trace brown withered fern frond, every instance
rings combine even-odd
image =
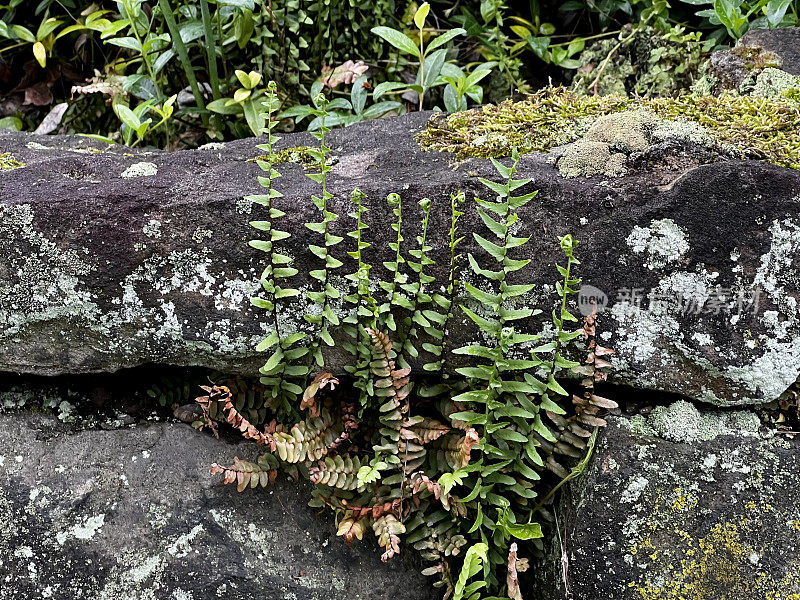
[[[240,460],[238,456],[234,458],[234,464],[230,466],[223,466],[213,462],[211,469],[211,474],[223,473],[223,484],[230,484],[236,483],[239,493],[249,488],[264,487],[274,482],[277,476],[278,464],[274,456],[266,453],[259,458],[258,463]]]
[[[392,513],[388,513],[373,522],[373,530],[378,540],[379,546],[385,548],[385,552],[380,557],[384,563],[400,552],[399,545],[400,541],[399,535],[405,533],[406,529],[404,525]]]
[[[319,417],[320,409],[316,401],[316,394],[328,386],[332,391],[340,381],[328,371],[321,371],[308,386],[304,392],[300,405],[301,410],[308,409],[312,417]]]
[[[342,431],[328,447],[328,453],[331,454],[339,451],[343,445],[349,441],[352,434],[359,428],[355,402],[349,401],[342,401],[339,406],[340,410],[340,419],[342,427]]]

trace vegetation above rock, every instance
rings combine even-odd
[[[628,98],[621,96],[582,96],[562,88],[551,87],[542,90],[518,102],[507,101],[496,106],[487,106],[447,116],[441,115],[433,116],[426,130],[417,137],[420,144],[426,150],[453,152],[461,158],[507,156],[515,146],[523,153],[548,151],[554,147],[574,142],[582,137],[598,117],[643,107],[664,119],[694,122],[704,127],[720,143],[732,146],[748,157],[762,159],[778,165],[800,169],[800,104],[790,97],[771,98],[739,95],[727,92],[717,96],[684,95],[673,98]]]

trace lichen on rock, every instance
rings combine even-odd
[[[13,157],[9,151],[4,153],[0,153],[0,170],[11,170],[27,166],[24,164],[26,163],[20,161]]]
[[[686,443],[713,440],[722,435],[757,435],[761,424],[757,415],[749,411],[732,411],[728,412],[712,411],[701,411],[694,405],[684,400],[679,400],[667,406],[658,406],[647,416],[646,427],[638,430],[652,433],[668,441]]]
[[[157,166],[151,162],[144,161],[140,162],[136,162],[125,169],[119,176],[123,178],[148,177],[156,175],[158,171]]]

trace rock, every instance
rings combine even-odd
[[[675,416],[682,414],[698,417],[709,427],[702,441],[695,437],[696,418],[679,417],[666,430],[672,439],[695,440],[690,443],[677,443],[658,438],[644,418],[611,418],[581,483],[573,487],[572,500],[560,510],[562,527],[568,527],[564,541],[568,560],[568,579],[574,598],[629,600],[748,600],[756,598],[794,599],[800,592],[800,512],[796,500],[800,491],[797,475],[800,464],[799,441],[761,435],[752,428],[759,420],[753,413],[743,413],[734,419],[726,412],[698,412],[685,406],[663,407]],[[562,597],[561,565],[553,560],[540,598]],[[552,549],[560,557],[560,548]]]
[[[745,33],[736,45],[742,47],[759,48],[763,51],[770,52],[776,56],[780,62],[779,66],[783,70],[793,75],[800,76],[800,27],[792,27],[788,28],[764,29],[751,30]]]
[[[714,90],[737,90],[747,92],[755,79],[763,69],[779,69],[791,75],[800,76],[800,27],[751,30],[744,34],[732,49],[714,52],[709,61],[708,73],[717,82]]]
[[[245,243],[256,233],[246,222],[262,217],[242,196],[259,192],[256,140],[244,140],[191,151],[168,153],[103,146],[83,138],[2,132],[0,149],[26,165],[5,171],[0,179],[0,251],[6,260],[0,266],[0,370],[47,375],[112,371],[143,364],[196,365],[253,375],[266,358],[253,349],[267,334],[266,314],[249,306],[248,298],[258,292],[263,256]],[[519,175],[535,179],[526,189],[539,194],[521,213],[520,234],[532,236],[524,251],[534,260],[518,275],[538,285],[525,303],[543,307],[546,316],[554,302],[555,263],[562,259],[556,236],[571,233],[579,239],[580,276],[612,299],[601,320],[602,340],[617,350],[615,381],[619,384],[674,393],[723,406],[775,400],[800,374],[800,218],[800,172],[759,162],[725,159],[723,154],[697,145],[698,128],[677,122],[652,129],[646,150],[631,154],[628,175],[609,180],[604,176],[565,179],[554,164],[556,155],[532,154],[522,158]],[[333,231],[346,239],[337,249],[345,263],[341,276],[355,269],[346,253],[353,225],[349,195],[356,185],[366,192],[373,277],[391,278],[379,265],[393,257],[383,240],[393,217],[384,200],[390,191],[403,194],[406,248],[411,250],[420,221],[417,203],[425,196],[433,200],[429,240],[437,286],[446,280],[451,193],[462,188],[470,199],[488,193],[478,177],[498,178],[488,160],[457,161],[453,155],[422,152],[412,137],[423,128],[427,114],[412,114],[404,117],[371,121],[332,132],[331,207],[339,216]],[[307,246],[316,240],[302,224],[319,219],[310,198],[317,185],[304,177],[302,165],[284,164],[276,187],[286,195],[279,203],[289,213],[280,225],[294,236],[281,244],[301,272],[296,287],[307,287],[306,273],[320,265]],[[461,314],[447,336],[454,348],[476,340],[475,325]],[[303,327],[307,306],[299,301],[288,306],[287,327]],[[471,201],[460,223],[463,233],[483,229]],[[485,262],[487,255],[468,234],[460,249]],[[285,134],[282,149],[306,145],[314,141],[304,134]],[[327,367],[339,372],[349,358],[339,348],[327,357]],[[542,322],[520,325],[524,330],[537,331]],[[427,358],[423,355],[412,364],[417,369]]]
[[[336,535],[331,518],[307,507],[309,487],[290,481],[279,481],[268,489],[249,490],[240,494],[208,472],[213,461],[229,464],[235,454],[248,459],[256,447],[224,443],[181,424],[156,424],[127,429],[71,431],[53,418],[22,412],[0,416],[0,512],[0,583],[3,600],[41,598],[155,600],[285,598],[304,600],[380,599],[432,599],[437,597],[409,553],[384,565],[376,544],[369,538],[349,548]]]

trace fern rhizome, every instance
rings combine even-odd
[[[310,286],[302,292],[292,285],[298,272],[280,246],[291,234],[279,228],[281,194],[276,188],[275,85],[268,85],[265,153],[258,161],[264,193],[250,197],[265,219],[250,223],[261,235],[249,244],[263,253],[262,293],[251,301],[263,310],[270,333],[257,349],[269,355],[261,371],[260,400],[242,402],[226,385],[209,386],[198,402],[203,411],[202,423],[215,429],[215,420],[224,420],[266,450],[256,463],[235,459],[232,465],[211,467],[240,490],[272,484],[281,469],[315,483],[312,506],[328,507],[337,515],[337,533],[349,543],[372,529],[387,561],[405,546],[414,547],[431,566],[424,570],[456,600],[496,597],[521,598],[518,575],[528,564],[521,556],[541,553],[557,490],[585,467],[597,428],[606,425],[599,412],[617,405],[595,393],[595,385],[604,380],[612,351],[596,344],[596,315],[585,318],[581,329],[569,309],[569,297],[577,292],[575,241],[569,234],[559,239],[565,262],[556,266],[558,301],[550,316],[524,306],[534,286],[518,281],[526,264],[526,237],[518,237],[521,208],[535,197],[536,192],[520,193],[532,180],[517,177],[518,153],[506,164],[492,159],[501,181],[481,180],[495,199],[474,198],[474,207],[486,231],[470,233],[484,253],[461,255],[459,219],[469,207],[463,192],[450,196],[449,266],[444,282],[431,276],[431,199],[420,201],[414,244],[406,244],[405,206],[400,195],[391,193],[385,201],[395,217],[387,246],[391,259],[373,268],[367,210],[375,201],[356,188],[352,193],[351,231],[346,238],[335,235],[328,186],[327,107],[324,96],[315,97],[318,147],[311,152],[318,167],[306,175],[320,186],[312,199],[320,220],[305,224],[313,241],[307,247],[319,265],[308,273]],[[447,331],[466,318],[476,323],[480,341],[453,348]],[[338,344],[353,358],[339,375],[326,370],[325,350]],[[571,394],[559,382],[567,370],[580,375],[582,392]],[[566,346],[585,343],[586,361],[579,364],[564,357]],[[307,307],[302,330],[287,330],[300,299]],[[424,367],[412,373],[411,363]]]

